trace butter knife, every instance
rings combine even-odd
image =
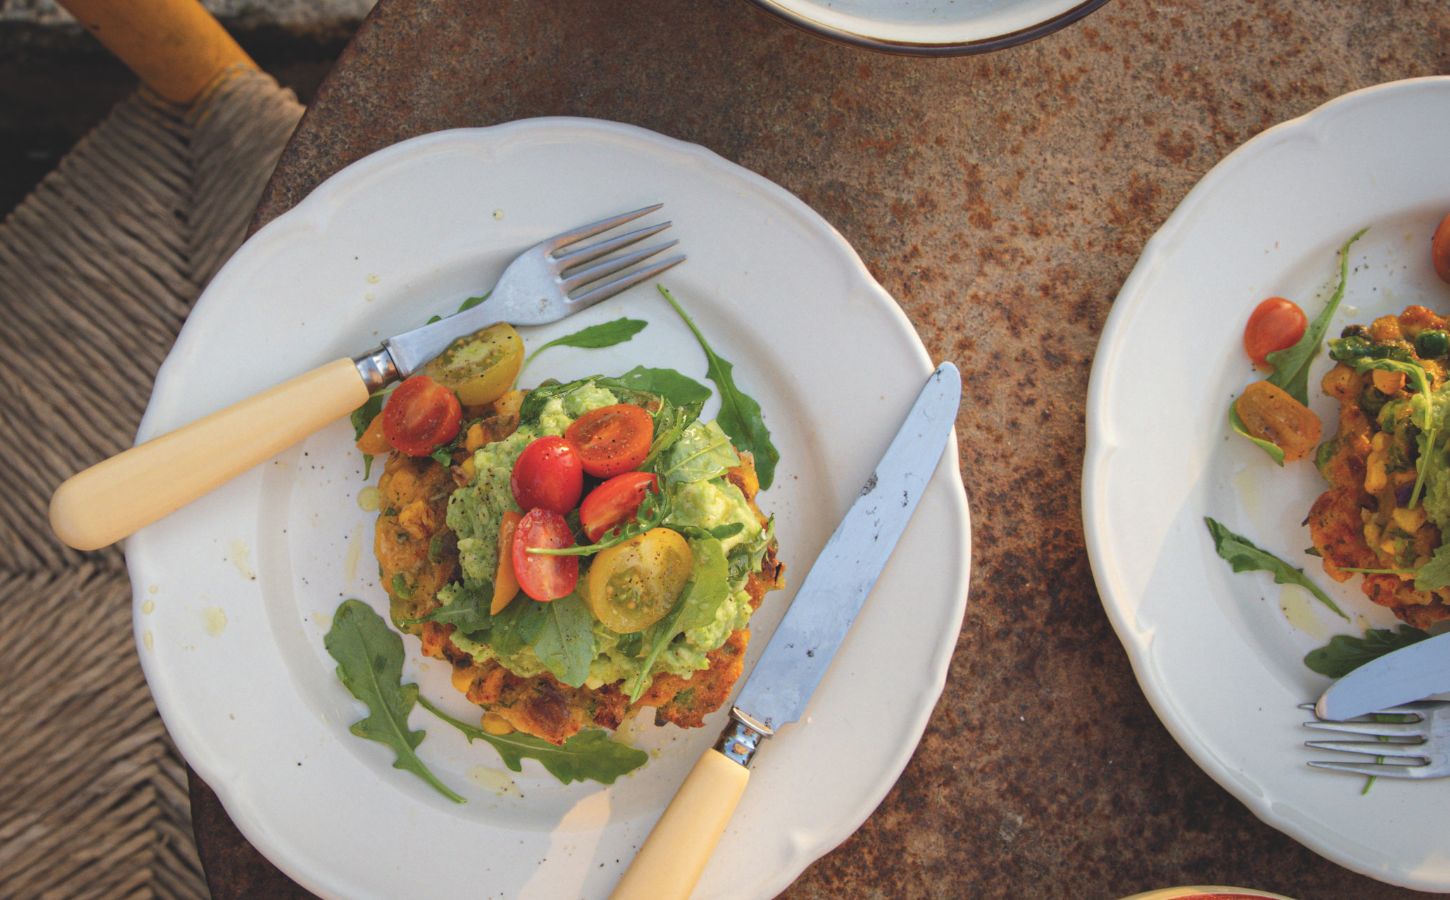
[[[655,826],[611,896],[617,900],[667,900],[688,898],[736,807],[748,781],[750,763],[762,739],[799,720],[912,515],[952,433],[961,393],[960,374],[949,361],[932,372],[897,434],[815,562],[733,706],[729,722],[716,746],[705,752]]]
[[[1315,707],[1315,714],[1322,719],[1341,721],[1369,713],[1384,710],[1436,694],[1450,691],[1450,632],[1420,641],[1368,662],[1338,680],[1321,696]]]

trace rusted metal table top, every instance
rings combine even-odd
[[[913,322],[934,359],[955,360],[967,384],[958,432],[975,533],[971,598],[948,682],[921,745],[894,790],[854,836],[804,872],[787,896],[1116,896],[1173,884],[1237,884],[1319,899],[1414,896],[1338,868],[1263,823],[1198,769],[1156,720],[1101,607],[1086,558],[1079,503],[1087,377],[1100,330],[1117,291],[1149,238],[1198,179],[1228,152],[1261,130],[1353,89],[1396,79],[1450,72],[1450,8],[1441,0],[1365,3],[1354,0],[1115,0],[1077,24],[1041,40],[986,56],[936,59],[885,56],[806,35],[739,0],[635,0],[629,3],[382,0],[328,77],[286,151],[257,213],[257,227],[290,208],[329,175],[370,152],[424,132],[545,115],[591,116],[630,123],[702,145],[792,190],[839,229]],[[239,837],[207,788],[193,784],[197,837],[216,897],[278,895],[290,884]]]

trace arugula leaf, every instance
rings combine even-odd
[[[490,290],[481,295],[468,297],[461,303],[457,311],[462,312],[472,308],[487,300],[492,292],[492,288]],[[429,318],[425,324],[431,324],[438,321],[441,321],[443,317],[438,315],[434,315]]]
[[[1335,636],[1323,647],[1313,650],[1305,656],[1304,662],[1307,667],[1320,674],[1333,678],[1343,677],[1362,665],[1386,654],[1421,641],[1429,637],[1426,632],[1402,624],[1397,631],[1386,629],[1370,629],[1361,637],[1346,635]]]
[[[594,729],[578,732],[560,747],[531,735],[516,732],[506,735],[492,735],[479,728],[458,720],[437,708],[425,698],[419,697],[420,705],[464,734],[469,741],[482,740],[493,746],[509,769],[515,772],[522,772],[522,758],[532,758],[540,761],[548,772],[565,784],[575,781],[593,780],[607,785],[645,764],[649,758],[646,752],[609,738],[604,730]]]
[[[1284,450],[1274,443],[1254,436],[1248,433],[1244,424],[1236,409],[1235,405],[1231,402],[1229,408],[1229,422],[1232,430],[1260,447],[1280,466],[1284,466]]]
[[[1341,301],[1347,286],[1349,248],[1369,229],[1365,228],[1357,232],[1339,249],[1339,282],[1329,301],[1311,323],[1298,342],[1286,349],[1269,353],[1265,358],[1275,369],[1267,380],[1291,395],[1302,404],[1308,405],[1308,376],[1310,365],[1318,354],[1331,320]]]
[[[1316,585],[1299,569],[1262,550],[1210,517],[1204,519],[1218,555],[1229,563],[1235,572],[1264,571],[1272,574],[1277,584],[1294,584],[1304,588],[1335,613],[1348,620],[1348,616]]]
[[[550,347],[565,346],[588,349],[604,348],[629,341],[633,336],[646,327],[648,322],[623,317],[612,321],[587,327],[578,331],[543,344],[530,353],[524,362],[525,367],[537,355]]]
[[[402,638],[389,629],[381,617],[359,599],[348,599],[340,605],[323,643],[328,652],[338,663],[337,677],[352,695],[368,707],[369,715],[351,725],[350,730],[354,735],[384,744],[395,751],[394,767],[412,772],[454,802],[463,803],[465,799],[440,782],[414,752],[427,732],[409,730],[407,719],[418,697],[418,685],[401,683],[404,653]]]
[[[772,483],[780,453],[770,440],[770,433],[764,422],[758,402],[738,388],[733,379],[733,364],[716,354],[693,321],[667,289],[660,285],[658,290],[681,317],[696,338],[707,358],[706,376],[714,383],[720,395],[721,408],[716,421],[739,449],[752,453],[761,489],[768,489]]]
[[[533,645],[540,637],[546,625],[548,604],[538,602],[526,597],[517,598],[493,617],[487,635],[487,643],[497,654],[511,656],[524,647]]]
[[[532,645],[542,664],[561,682],[573,687],[580,687],[588,676],[590,663],[596,655],[593,632],[593,616],[577,592],[545,604],[540,604],[544,609],[542,626]]]
[[[545,625],[545,604],[523,597],[517,598],[497,614],[491,614],[492,583],[474,586],[450,585],[440,590],[439,597],[444,603],[419,620],[453,625],[458,632],[481,643],[486,643],[501,655],[508,656],[537,641]]]
[[[1417,570],[1414,585],[1416,590],[1423,591],[1431,591],[1450,586],[1450,542],[1437,548],[1431,559]]]
[[[641,462],[640,469],[658,473],[656,464],[663,454],[676,444],[690,425],[698,420],[702,407],[701,403],[678,405],[666,401],[654,418],[654,434],[649,451],[645,459]]]
[[[632,390],[655,394],[677,406],[686,407],[696,404],[703,404],[711,395],[710,389],[691,378],[673,369],[636,367],[616,379],[618,383]]]
[[[678,634],[713,623],[720,604],[729,596],[728,570],[723,547],[718,539],[709,538],[690,542],[694,565],[691,577],[674,608],[663,619],[646,629],[643,641],[649,649],[629,689],[629,702],[634,703],[642,696],[652,682],[652,670],[658,657]]]

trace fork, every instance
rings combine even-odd
[[[57,487],[50,504],[50,527],[63,542],[82,551],[102,548],[173,512],[361,406],[370,394],[410,375],[458,339],[500,321],[530,327],[559,321],[685,261],[683,253],[641,265],[679,242],[672,240],[620,253],[671,226],[668,221],[582,244],[662,208],[656,204],[567,230],[524,250],[508,265],[485,303],[385,340],[382,345],[356,357],[338,359],[167,434],[127,450],[73,476]]]
[[[1377,762],[1350,762],[1310,761],[1309,766],[1360,775],[1412,779],[1431,779],[1450,775],[1450,701],[1416,701],[1347,721],[1317,720],[1303,723],[1305,728],[1362,738],[1358,740],[1307,741],[1306,745],[1316,749],[1377,757]],[[1376,720],[1377,716],[1394,716],[1398,721],[1388,722]],[[1314,704],[1304,704],[1300,708],[1313,712]]]

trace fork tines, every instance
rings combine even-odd
[[[551,255],[559,264],[559,282],[572,303],[592,303],[653,277],[685,260],[682,253],[600,283],[601,279],[623,271],[677,245],[678,241],[672,240],[616,256],[609,255],[661,232],[670,227],[673,222],[667,221],[635,230],[582,247],[575,247],[580,241],[606,232],[660,209],[663,204],[655,204],[592,223],[555,236],[551,242]]]
[[[1307,741],[1306,746],[1319,750],[1359,755],[1374,760],[1348,761],[1310,761],[1310,767],[1360,775],[1415,779],[1442,777],[1450,774],[1450,732],[1443,711],[1450,704],[1440,701],[1419,701],[1346,721],[1316,720],[1302,723],[1308,729],[1359,739]],[[1300,708],[1312,712],[1314,704],[1303,704]]]

